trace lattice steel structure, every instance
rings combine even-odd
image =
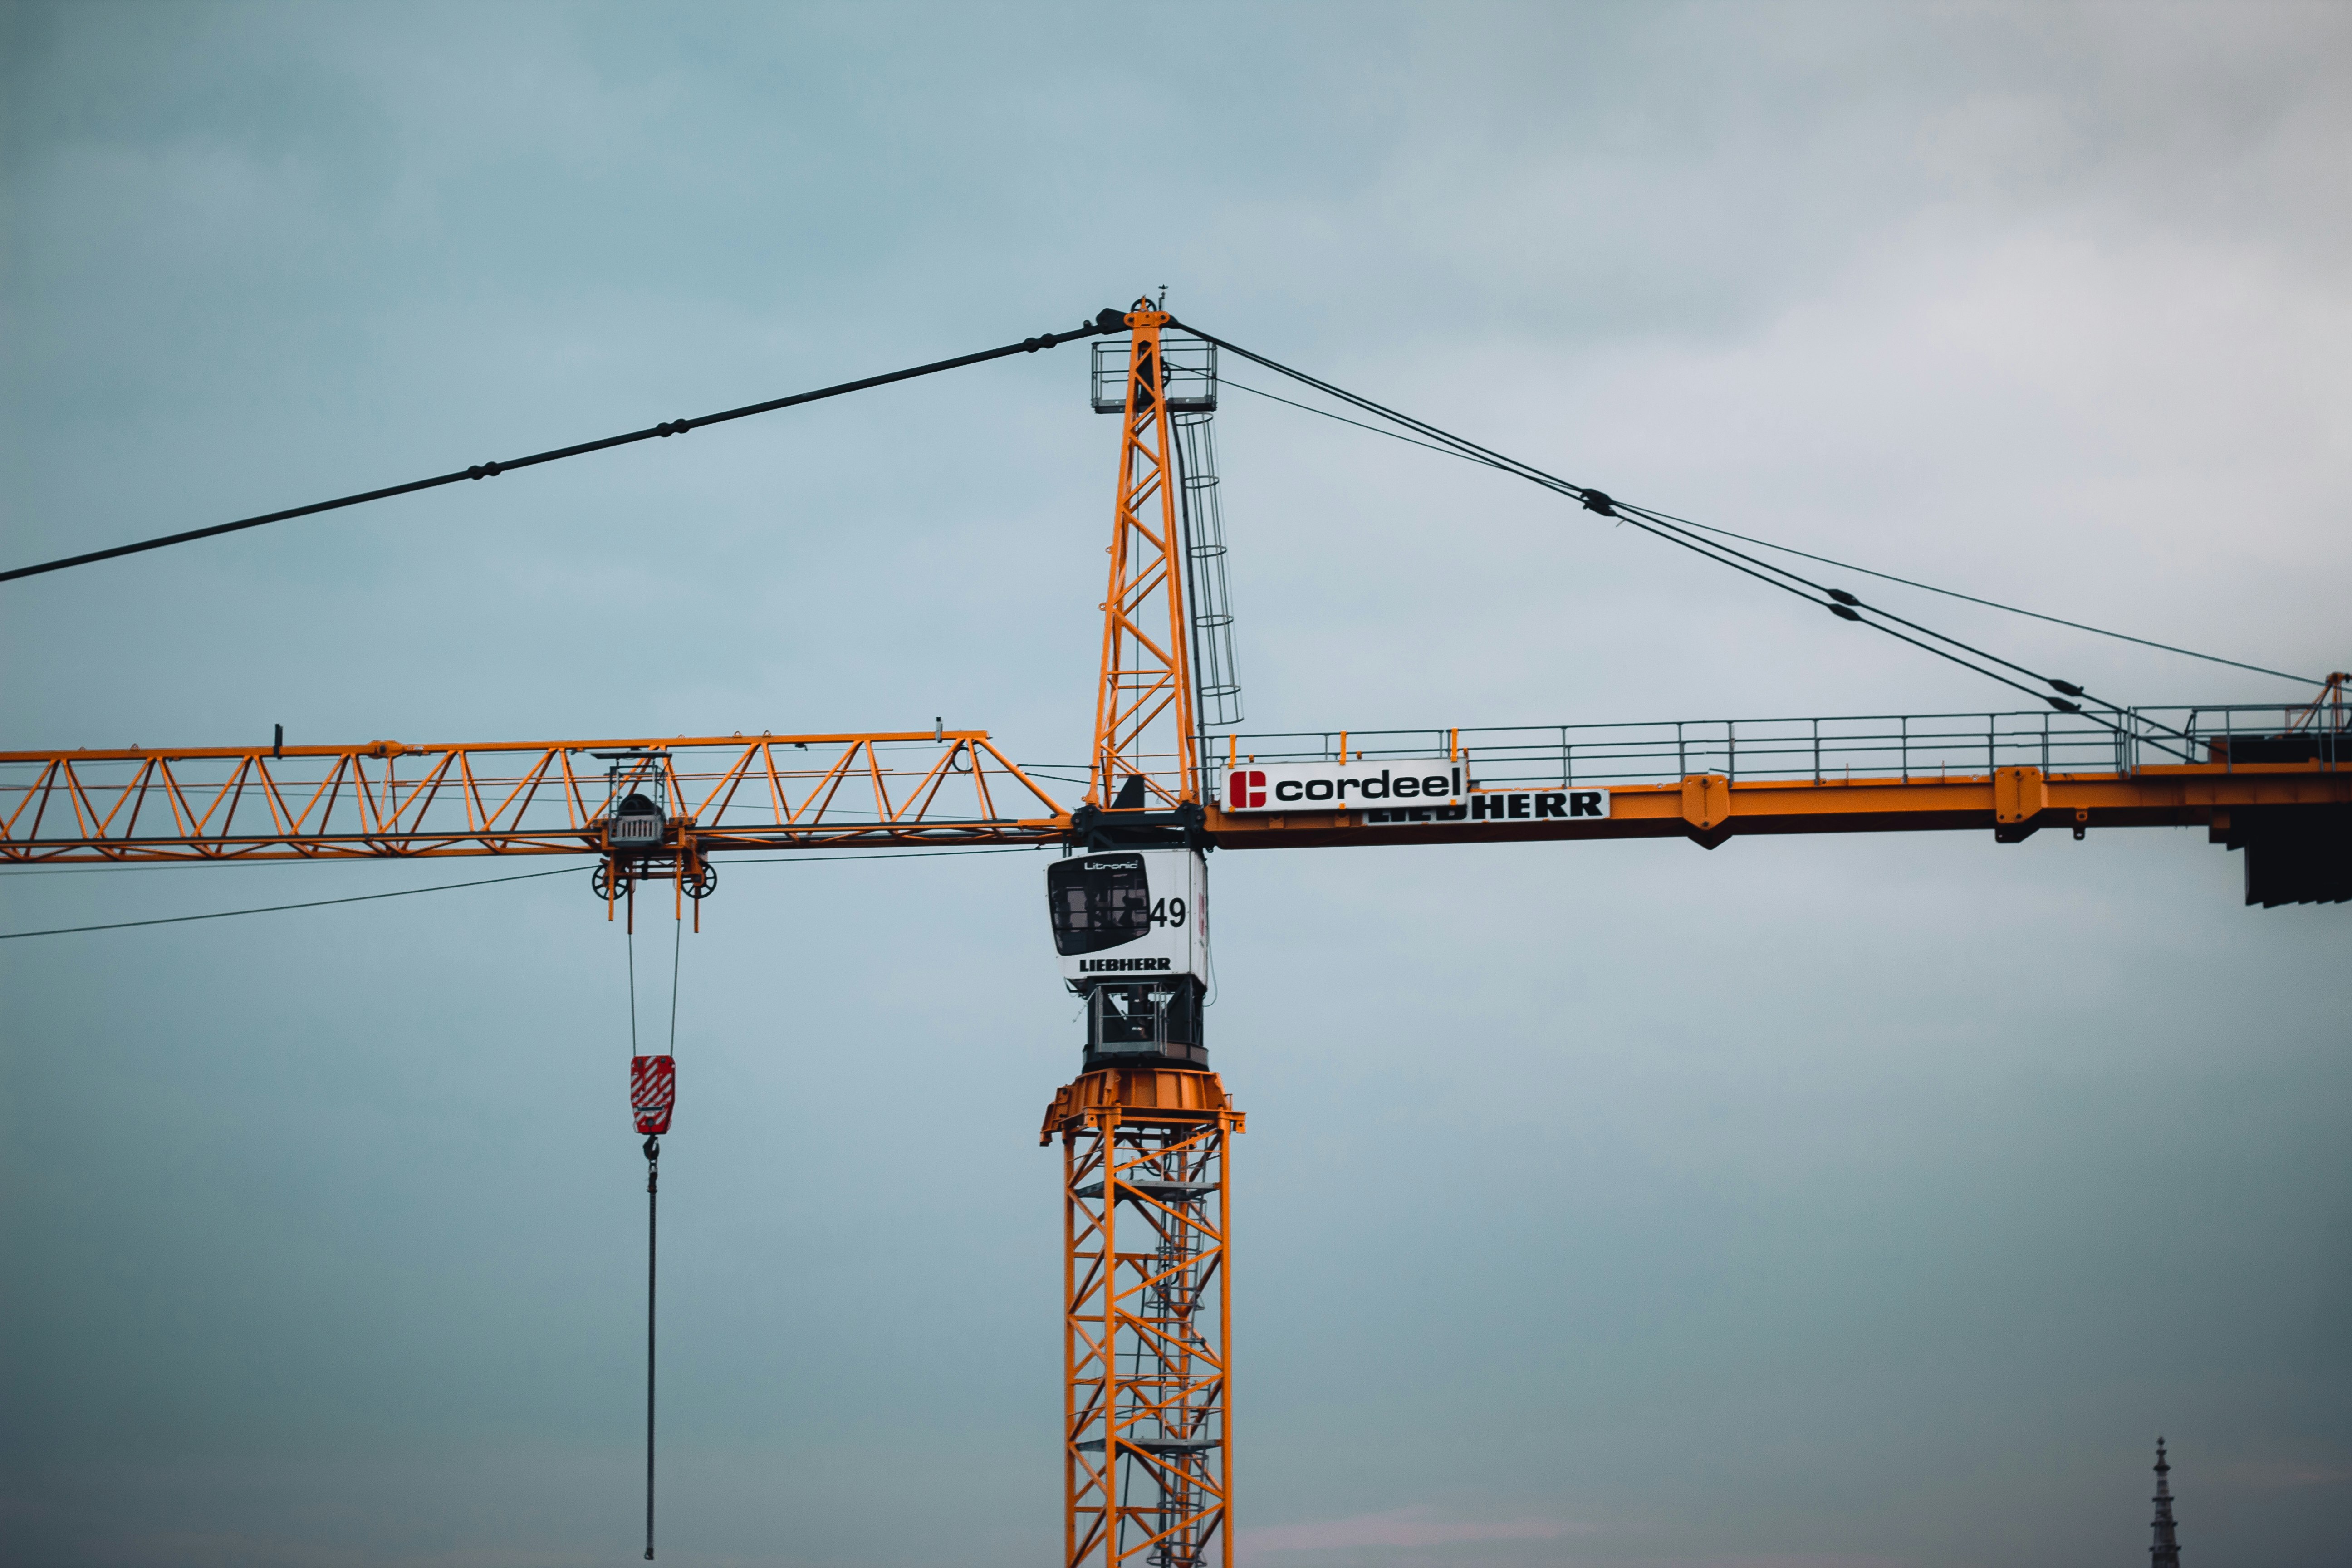
[[[1118,489],[1104,621],[1087,803],[1101,809],[1160,813],[1197,802],[1195,694],[1188,660],[1187,566],[1181,545],[1161,333],[1171,318],[1140,300],[1126,319],[1132,333],[1127,360]]]
[[[425,744],[382,741],[355,745],[0,752],[0,862],[402,858],[455,855],[614,854],[691,858],[716,850],[1055,842],[1067,831],[1067,814],[979,731],[946,731]],[[648,842],[635,840],[619,808],[626,793],[641,793],[660,807]]]
[[[1040,1142],[1061,1138],[1065,1158],[1065,1568],[1232,1568],[1229,1344],[1230,1141],[1245,1124],[1213,1073],[1160,1068],[1090,1072],[1062,1090],[1048,1111]]]

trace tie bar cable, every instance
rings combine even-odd
[[[1125,329],[1124,312],[1106,309],[1074,330],[1045,333],[1013,343],[699,416],[663,422],[648,427],[502,461],[492,461],[414,481],[0,572],[0,584],[468,480],[494,478],[507,472],[639,442],[685,434],[696,429],[1057,345]]]
[[[1686,527],[1916,589],[2090,634],[2305,685],[2323,685],[2316,679],[2063,618],[1849,563],[1710,524],[1644,509],[1651,514]],[[1496,466],[1469,454],[1367,423],[1221,376],[1221,384],[1388,438],[1490,468]]]
[[[2045,701],[2061,711],[2079,712],[2122,736],[2127,730],[2082,708],[2081,698],[2122,718],[2127,710],[2066,680],[2052,678],[1721,542],[1716,535],[1813,560],[1826,559],[1617,500],[1603,490],[1574,483],[1171,318],[1170,323],[1294,381],[1427,438],[1412,441],[1503,471],[1577,500],[1588,510],[1623,522],[1818,605]],[[325,501],[0,572],[2,583],[481,478],[702,427],[1115,331],[1125,323],[1122,313],[1107,308],[1072,331],[1044,333],[1019,342],[697,417],[667,421],[643,429]],[[1869,618],[1874,615],[1977,658],[2017,672],[2063,696],[2053,697]],[[2177,652],[2189,652],[2137,638],[2125,638]],[[1907,580],[1850,567],[1901,584]],[[2081,624],[2038,616],[2073,627]]]
[[[1185,322],[1171,323],[1248,361],[1443,446],[1444,449],[1579,501],[1585,509],[1623,522],[1830,611],[1843,619],[1864,625],[2033,697],[2061,711],[2076,712],[2120,736],[2133,732],[2085,707],[2079,698],[2121,717],[2127,710],[2070,682],[2050,677],[1867,604],[1854,596],[1699,534],[1664,514],[1621,501],[1597,488],[1580,485],[1260,354]],[[1979,658],[2022,674],[2062,696],[2053,696],[1873,619],[1875,615]],[[2143,720],[2171,734],[2170,727]]]

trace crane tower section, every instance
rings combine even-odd
[[[1060,1140],[1065,1154],[1065,1568],[1230,1568],[1228,1142],[1244,1123],[1208,1063],[1201,1024],[1209,973],[1205,855],[1193,848],[1158,847],[1070,856],[1047,868],[1050,923],[1065,984],[1087,999],[1084,1070],[1047,1108],[1040,1142]]]
[[[1062,1141],[1065,1157],[1065,1568],[1231,1568],[1229,1385],[1229,1142],[1244,1125],[1213,1073],[1135,1067],[1090,1072],[1062,1090],[1048,1110],[1040,1142]]]
[[[1189,333],[1171,330],[1160,342],[1163,404],[1171,426],[1178,480],[1177,505],[1187,576],[1196,718],[1202,731],[1238,724],[1244,720],[1233,626],[1234,623],[1213,417],[1220,402],[1216,343]],[[1134,361],[1132,342],[1099,341],[1094,345],[1091,403],[1097,414],[1123,415],[1128,412],[1128,386]]]
[[[1185,507],[1175,420],[1213,409],[1213,381],[1194,371],[1171,378],[1163,335],[1172,318],[1141,299],[1125,319],[1130,333],[1123,355],[1097,355],[1093,402],[1098,410],[1116,406],[1122,425],[1096,707],[1084,834],[1093,848],[1197,836],[1202,819],[1198,725],[1191,647],[1199,632],[1188,605],[1190,577],[1203,563],[1188,554],[1182,523]],[[1222,584],[1222,539],[1213,563]],[[1116,376],[1116,394],[1104,384]]]

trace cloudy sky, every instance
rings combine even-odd
[[[2352,16],[2338,5],[229,6],[85,5],[0,10],[0,441],[7,565],[239,516],[1015,340],[1151,290],[1220,333],[1622,496],[1897,574],[2299,674],[2352,667],[2345,506],[2352,463]],[[2352,1500],[2352,910],[2242,908],[2238,860],[2190,829],[1993,843],[1980,836],[1223,854],[1213,1058],[1252,1121],[1236,1152],[1237,1513],[1250,1568],[2064,1564],[2139,1560],[2155,1435],[2172,1438],[2190,1560],[2273,1568],[2333,1559]],[[0,1098],[0,1560],[30,1564],[580,1564],[636,1555],[644,1167],[625,1122],[626,953],[574,877],[194,925],[0,942],[7,1092]],[[1115,448],[1072,348],[594,458],[0,588],[0,745],[497,739],[976,725],[1028,761],[1083,752]],[[680,956],[681,1110],[665,1164],[665,1559],[688,1563],[1013,1568],[1058,1550],[1057,1172],[1033,1129],[1078,1053],[1036,907],[1039,857],[740,867]],[[2016,696],[1465,466],[1241,395],[1219,416],[1249,726],[1282,730],[2011,709]],[[448,866],[0,874],[7,931],[433,886]],[[1889,589],[1890,605],[2137,703],[2286,700],[2291,684]]]

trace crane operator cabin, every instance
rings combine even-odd
[[[1205,1067],[1208,1059],[1201,1024],[1209,975],[1205,856],[1189,848],[1153,848],[1073,856],[1048,866],[1046,882],[1052,930],[1063,977],[1070,991],[1085,998],[1087,1025],[1084,1071],[1118,1067]]]

